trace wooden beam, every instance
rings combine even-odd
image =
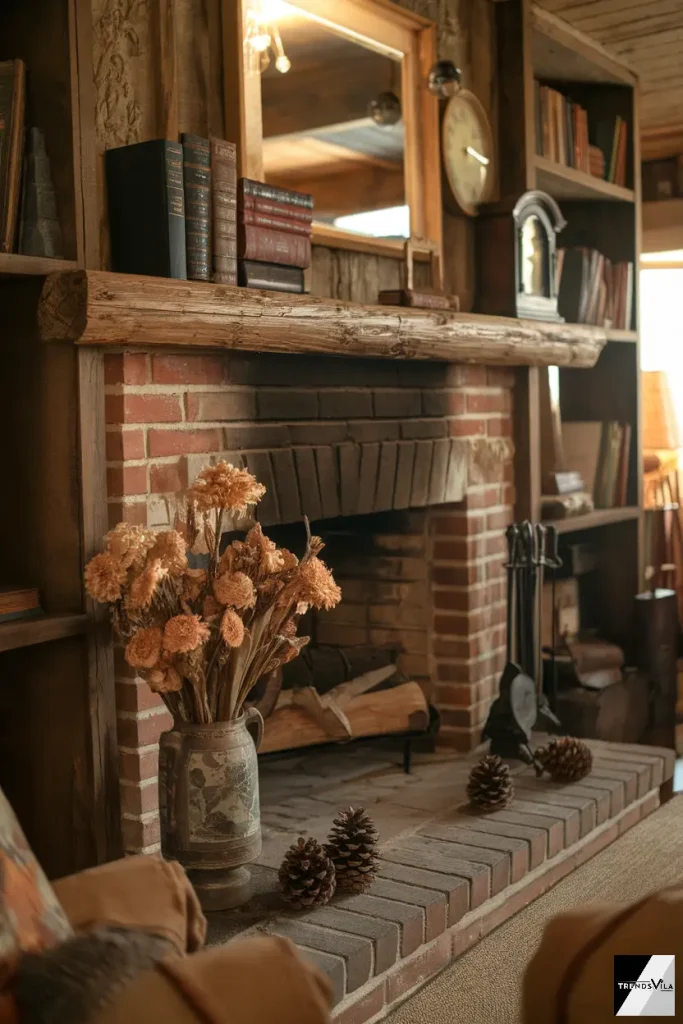
[[[525,321],[492,316],[354,304],[347,302],[177,280],[81,270],[50,275],[45,281],[38,309],[39,332],[44,341],[67,341],[91,345],[157,345],[167,347],[240,349],[258,351],[475,362],[493,365],[557,365],[581,368],[594,366],[607,339],[604,329],[581,325]]]
[[[268,175],[269,183],[283,187],[313,194],[315,201],[315,217],[335,217],[404,205],[406,201],[406,191],[402,166],[394,171],[368,163],[352,162],[339,162],[337,173],[316,174],[317,168],[307,174],[304,166],[299,174],[285,174],[273,172]]]

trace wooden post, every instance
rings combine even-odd
[[[171,141],[179,141],[179,103],[177,65],[176,26],[176,15],[175,0],[158,0],[158,87],[159,105],[158,116],[159,130],[161,137]]]

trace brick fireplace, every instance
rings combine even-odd
[[[259,514],[265,527],[298,522],[305,513],[329,540],[329,557],[343,591],[342,605],[315,622],[314,642],[336,645],[389,644],[398,648],[400,673],[419,682],[441,714],[440,744],[465,752],[477,745],[505,658],[504,532],[513,507],[512,438],[513,371],[503,368],[443,363],[248,353],[125,350],[105,356],[106,449],[110,524],[122,519],[163,529],[176,522],[179,494],[209,460],[223,458],[248,466],[269,489]],[[125,848],[129,851],[154,850],[159,842],[156,743],[171,721],[161,702],[132,673],[117,650],[117,709]]]

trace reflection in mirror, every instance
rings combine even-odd
[[[406,238],[410,233],[404,183],[404,128],[401,113],[401,54],[387,55],[279,0],[267,0],[269,19],[263,34],[261,60],[264,178],[270,184],[314,194],[316,222],[371,236],[385,238]]]
[[[548,295],[549,282],[547,278],[548,271],[547,244],[547,235],[539,218],[531,214],[523,223],[521,233],[521,290],[525,295],[541,296]]]

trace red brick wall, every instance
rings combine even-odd
[[[182,354],[168,351],[114,353],[106,357],[107,461],[110,523],[123,519],[161,529],[175,523],[178,495],[211,457],[243,458],[272,472],[273,454],[324,445],[338,446],[448,438],[456,439],[462,455],[462,502],[404,513],[402,533],[384,537],[383,567],[373,579],[377,600],[369,600],[368,574],[344,573],[348,596],[334,615],[319,624],[319,640],[349,642],[352,629],[376,643],[398,636],[405,649],[401,668],[422,681],[442,712],[442,741],[462,751],[476,747],[504,660],[504,529],[512,515],[512,376],[509,371],[475,366],[231,353]],[[117,656],[117,691],[125,847],[129,850],[154,850],[159,839],[156,787],[156,746],[159,734],[171,724],[167,712]]]

